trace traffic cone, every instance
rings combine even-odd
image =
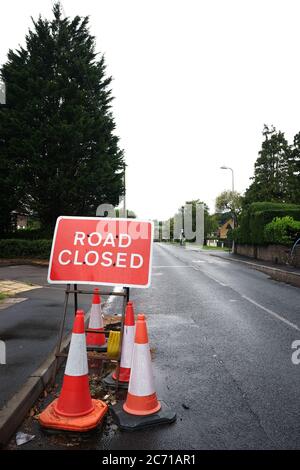
[[[136,329],[131,368],[132,368],[126,402],[124,403],[123,408],[126,412],[135,415],[143,416],[156,413],[161,407],[156,395],[154,384],[152,369],[150,350],[148,338],[147,327],[145,317],[143,314],[139,314],[136,325]]]
[[[132,356],[134,343],[135,329],[135,323],[133,306],[133,302],[129,301],[126,306],[124,328],[122,342],[122,349],[120,365],[119,376],[119,382],[129,382],[131,369]],[[116,381],[117,377],[117,372],[115,371],[112,376]]]
[[[83,432],[95,428],[103,418],[109,408],[104,402],[97,400],[91,398],[89,387],[87,354],[86,349],[86,342],[84,326],[84,311],[78,310],[75,318],[65,373],[61,393],[58,399],[54,400],[39,416],[39,422],[43,427],[73,431],[78,431]]]
[[[119,386],[122,388],[128,388],[129,379],[130,377],[132,357],[134,343],[135,327],[135,320],[134,315],[133,302],[129,301],[126,306],[124,326],[122,344],[121,357],[119,373]],[[117,370],[104,378],[103,381],[104,384],[110,386],[115,386],[117,378]]]
[[[93,331],[94,329],[95,333],[88,331],[86,340],[88,349],[106,350],[107,345],[106,340],[104,333],[99,332],[104,332],[104,328],[103,319],[101,308],[101,299],[99,293],[99,289],[95,287],[94,291],[91,310],[89,325],[88,329]]]
[[[170,424],[176,420],[176,413],[170,409],[166,403],[162,401],[158,401],[155,390],[153,378],[150,351],[145,316],[141,314],[137,317],[135,337],[131,367],[131,371],[128,392],[125,404],[119,403],[111,406],[112,415],[115,420],[121,429],[131,431],[142,429],[146,427],[161,424]]]

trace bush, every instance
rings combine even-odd
[[[265,226],[264,233],[266,241],[270,243],[287,245],[289,246],[294,243],[296,239],[300,237],[300,221],[295,221],[292,217],[288,216],[281,218],[277,217],[273,219],[270,223]]]
[[[39,240],[9,239],[0,239],[0,258],[26,258],[49,259],[50,255],[52,240],[47,240],[43,239]]]
[[[0,239],[14,239],[35,240],[39,240],[43,239],[44,240],[46,239],[51,240],[53,236],[53,230],[49,229],[20,229],[13,232],[1,233],[0,235]]]
[[[264,245],[269,243],[265,236],[264,230],[266,225],[270,223],[276,217],[281,218],[286,216],[290,216],[295,220],[300,220],[300,205],[266,202],[259,202],[257,203],[252,203],[248,208],[243,210],[239,220],[240,224],[239,228],[234,230],[234,238],[236,242],[241,244]]]

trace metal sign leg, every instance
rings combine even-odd
[[[56,376],[57,373],[59,356],[61,352],[61,347],[65,325],[66,316],[68,304],[70,289],[70,284],[68,284],[65,293],[64,307],[63,312],[63,316],[61,321],[59,334],[55,352],[56,356],[55,364],[54,369],[52,380],[51,382],[54,383]]]

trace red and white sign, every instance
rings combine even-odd
[[[149,221],[141,221],[133,219],[87,217],[76,217],[62,216],[57,219],[52,246],[48,274],[48,282],[56,284],[68,283],[87,284],[97,284],[145,288],[150,286],[153,236],[153,223]]]

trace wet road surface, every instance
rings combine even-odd
[[[167,244],[155,244],[154,251],[152,284],[149,289],[131,289],[131,297],[134,301],[137,313],[147,314],[150,343],[155,352],[153,366],[158,396],[177,412],[177,420],[174,424],[131,433],[122,432],[112,425],[107,426],[80,442],[79,448],[94,449],[300,449],[300,366],[292,363],[292,342],[300,338],[300,289],[269,279],[266,275],[241,264],[227,262],[203,252],[198,252]],[[66,439],[53,441],[40,431],[36,420],[31,429],[37,438],[26,445],[27,449],[66,448]]]

